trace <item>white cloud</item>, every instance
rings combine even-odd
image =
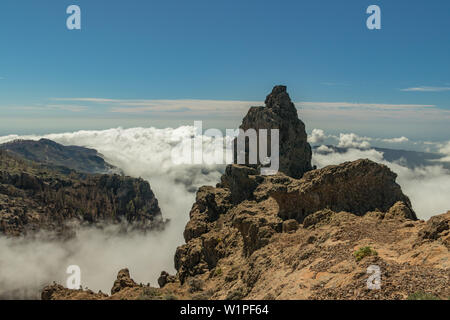
[[[12,107],[10,108],[18,110],[37,111],[50,111],[59,110],[72,112],[76,112],[76,113],[85,111],[89,109],[90,108],[86,106],[67,104],[50,104],[48,105],[24,106],[18,106]]]
[[[401,91],[408,92],[435,92],[450,91],[450,87],[439,87],[425,86],[421,86],[419,87],[413,87],[409,88],[401,89]]]
[[[322,146],[317,147],[315,150],[320,153],[326,153],[333,152],[335,151],[331,148],[325,145],[320,145]]]
[[[447,155],[450,155],[450,141],[447,142],[442,144],[440,144],[439,152]]]
[[[299,117],[317,125],[325,125],[332,122],[346,122],[341,124],[347,127],[360,126],[364,123],[370,128],[375,124],[381,122],[393,132],[400,126],[407,127],[413,122],[429,127],[431,121],[436,128],[443,128],[446,122],[450,121],[450,110],[442,109],[433,104],[402,104],[345,102],[322,102],[304,101],[295,103],[299,111]],[[212,100],[190,99],[174,99],[170,100],[158,99],[118,99],[81,97],[83,98],[51,98],[52,101],[62,101],[66,103],[89,105],[92,112],[106,113],[134,118],[148,113],[158,117],[176,117],[185,119],[189,117],[199,119],[214,118],[219,119],[235,119],[237,125],[239,121],[246,113],[250,106],[262,106],[264,101]]]
[[[265,104],[260,101],[248,101],[226,100],[211,100],[189,99],[158,100],[146,99],[117,99],[95,98],[52,98],[50,100],[61,101],[86,102],[104,104],[110,106],[109,112],[116,113],[120,113],[137,114],[149,112],[172,112],[177,111],[195,113],[219,112],[224,113],[241,113],[247,111],[250,106],[257,106]]]
[[[403,136],[398,138],[393,138],[379,139],[382,141],[388,143],[402,143],[407,142],[410,140],[407,137]]]
[[[327,108],[325,109],[334,108],[345,108],[368,109],[413,109],[432,108],[436,106],[434,105],[412,104],[391,104],[369,103],[342,102],[299,102],[298,104],[304,108]]]
[[[439,144],[439,153],[446,155],[443,158],[439,159],[439,161],[444,162],[450,162],[450,141],[447,141],[449,142]]]
[[[308,142],[313,143],[322,143],[326,139],[330,138],[335,140],[339,143],[338,147],[351,148],[366,148],[370,147],[370,141],[378,141],[380,142],[397,144],[402,143],[409,142],[408,138],[404,136],[393,138],[380,138],[364,137],[360,136],[355,133],[341,133],[339,137],[334,135],[328,135],[321,129],[313,129],[312,134],[308,136]]]
[[[339,140],[338,147],[347,148],[357,148],[366,149],[370,147],[370,142],[368,142],[372,139],[368,137],[362,137],[357,135],[353,133],[341,133],[339,137]]]
[[[247,110],[249,106],[259,106],[264,105],[263,101],[216,100],[188,99],[120,99],[98,98],[50,98],[50,100],[59,101],[85,102],[111,105],[110,112],[128,113],[141,113],[149,111],[163,111],[169,109],[186,109],[198,111],[238,111]],[[312,102],[305,101],[294,103],[299,107],[305,109],[339,109],[343,108],[358,109],[383,110],[403,110],[414,109],[435,108],[436,106],[432,104],[397,104],[375,103],[343,102]]]
[[[324,130],[315,128],[314,130],[313,128],[311,135],[308,136],[308,142],[314,144],[323,143],[324,141],[327,137],[325,134]]]

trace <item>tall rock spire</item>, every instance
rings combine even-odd
[[[307,141],[307,136],[304,123],[298,117],[297,110],[295,106],[292,102],[286,90],[286,86],[279,85],[274,87],[271,93],[267,96],[264,107],[251,107],[244,118],[240,127],[245,131],[249,129],[254,129],[258,132],[259,129],[268,129],[270,136],[270,129],[279,129],[279,171],[284,173],[289,176],[296,178],[301,178],[305,172],[312,170],[311,159],[312,154],[310,145]],[[268,148],[270,151],[270,142]],[[246,150],[248,154],[248,148]]]

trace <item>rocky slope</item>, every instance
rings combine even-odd
[[[44,288],[42,299],[290,299],[405,299],[416,293],[426,292],[440,299],[450,298],[450,212],[434,217],[427,222],[418,220],[409,200],[395,181],[396,175],[388,167],[364,159],[314,170],[310,166],[310,152],[305,138],[300,134],[299,150],[284,149],[283,154],[288,155],[282,172],[271,176],[261,176],[258,167],[230,164],[216,187],[206,186],[200,188],[190,213],[190,219],[184,231],[185,244],[176,249],[174,261],[177,272],[174,276],[162,271],[158,283],[161,288],[133,283],[127,270],[121,270],[110,295],[80,290],[69,290],[55,284]],[[278,106],[277,114],[282,115],[275,127],[284,122],[296,122],[284,87],[276,86],[266,102],[268,106]],[[368,288],[369,270],[380,270],[381,288],[374,290]],[[260,126],[259,116],[247,117],[245,127]],[[259,109],[263,114],[273,112],[268,109]],[[293,140],[290,132],[285,138]],[[251,110],[248,114],[259,113]]]
[[[158,203],[148,183],[143,180],[118,175],[82,174],[67,168],[54,168],[21,158],[6,151],[0,150],[0,233],[10,236],[16,236],[44,229],[54,231],[68,237],[67,223],[73,220],[86,223],[127,221],[140,228],[149,228],[162,226],[163,221]]]
[[[244,249],[244,236],[233,227],[221,228],[203,235],[195,248],[191,245],[189,256],[182,256],[192,264],[183,263],[193,275],[180,277],[180,273],[174,276],[163,274],[159,281],[164,287],[157,288],[125,280],[120,287],[116,283],[112,294],[96,293],[89,290],[70,290],[55,284],[43,288],[42,299],[105,299],[109,300],[138,299],[326,299],[405,299],[425,293],[440,299],[448,299],[450,295],[450,232],[450,212],[436,216],[427,222],[402,218],[400,213],[405,213],[400,203],[385,213],[375,211],[360,217],[346,212],[320,211],[308,217],[303,225],[290,220],[284,221],[279,232],[272,235],[264,246],[249,254]],[[381,285],[380,290],[370,290],[366,284],[371,275],[367,271],[370,266],[380,267]],[[194,265],[208,254],[210,262],[216,259],[209,267],[207,262],[199,269]],[[366,246],[371,250],[365,255],[354,255]],[[265,215],[261,212],[252,217],[265,219]]]

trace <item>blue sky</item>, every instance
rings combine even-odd
[[[409,135],[419,139],[450,140],[448,126],[450,111],[450,0],[417,1],[403,0],[390,1],[360,0],[285,1],[239,0],[216,1],[206,0],[159,1],[53,0],[2,0],[0,7],[0,134],[21,133],[39,133],[83,129],[99,129],[117,126],[176,125],[183,120],[210,119],[212,124],[236,126],[246,106],[230,102],[230,107],[214,101],[262,101],[274,84],[286,84],[294,102],[310,102],[305,114],[309,129],[320,127],[330,131],[354,131],[362,134]],[[80,5],[82,12],[82,31],[69,31],[66,27],[66,8],[72,4]],[[373,3],[379,5],[382,13],[382,30],[366,29],[366,8]],[[197,108],[196,100],[211,100],[211,112],[206,108]],[[242,106],[240,112],[230,113],[228,108]],[[344,107],[332,103],[348,103]]]

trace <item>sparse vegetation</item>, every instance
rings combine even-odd
[[[194,279],[190,279],[188,283],[189,285],[189,292],[191,293],[198,292],[203,290],[203,285],[204,285],[203,281],[199,279],[193,278]]]
[[[365,246],[367,247],[362,247],[360,248],[356,251],[353,254],[357,262],[363,259],[364,257],[369,256],[374,256],[378,255],[377,251],[373,250],[370,246]]]
[[[208,290],[194,295],[191,297],[193,301],[194,300],[208,300],[213,296],[214,292],[212,290]]]
[[[440,300],[440,298],[430,293],[422,292],[424,291],[420,291],[409,295],[408,298],[408,300]]]
[[[156,288],[149,287],[145,287],[142,291],[142,292],[138,298],[138,300],[157,300],[161,299],[162,294],[160,290]]]
[[[165,300],[178,300],[178,299],[174,294],[170,293],[163,296],[164,301]]]
[[[221,268],[216,268],[214,274],[215,276],[219,276],[222,275],[223,272]]]
[[[246,296],[241,288],[238,289],[234,290],[230,292],[226,298],[226,300],[240,300],[244,298]]]

